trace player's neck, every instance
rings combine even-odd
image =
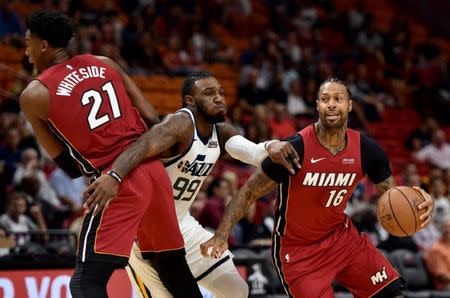
[[[326,128],[319,120],[314,126],[319,143],[330,151],[334,155],[338,153],[344,149],[346,144],[346,136],[347,126],[345,123],[342,127],[336,128]]]
[[[58,49],[55,49],[54,54],[53,54],[51,59],[49,59],[49,60],[43,68],[42,71],[56,64],[58,64],[66,61],[70,59],[70,57],[66,49],[62,48]]]
[[[206,121],[204,118],[197,114],[195,114],[196,119],[196,123],[197,129],[201,136],[201,137],[205,138],[209,138],[211,136],[213,129],[213,127],[214,125]]]

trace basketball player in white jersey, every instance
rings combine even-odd
[[[163,122],[155,126],[119,156],[111,168],[117,179],[108,175],[103,175],[87,188],[84,194],[87,198],[86,206],[90,209],[98,204],[101,209],[109,199],[115,196],[121,179],[144,158],[159,154],[171,180],[172,184],[178,221],[185,243],[186,257],[189,266],[198,283],[219,298],[231,297],[235,298],[248,297],[248,286],[241,278],[234,265],[229,251],[219,259],[203,258],[200,252],[200,244],[211,238],[212,234],[204,229],[189,213],[189,209],[202,185],[224,148],[233,157],[246,163],[258,166],[270,152],[271,158],[293,172],[293,166],[289,160],[299,167],[297,153],[291,145],[285,142],[273,141],[256,144],[239,135],[235,128],[230,123],[224,123],[226,110],[222,85],[208,72],[197,72],[189,75],[184,82],[182,90],[183,109],[166,117]],[[171,287],[160,280],[154,268],[142,258],[138,245],[134,244],[127,271],[137,292],[144,297],[171,297],[166,287]],[[176,270],[176,263],[172,269]]]

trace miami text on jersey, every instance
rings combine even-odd
[[[210,163],[204,162],[206,155],[200,155],[199,153],[193,162],[191,162],[188,160],[183,160],[179,162],[177,166],[181,173],[189,173],[193,176],[198,176],[196,177],[204,176],[208,176],[209,173],[214,165],[214,163]]]
[[[357,175],[356,173],[315,173],[307,172],[304,178],[303,183],[304,186],[351,186],[353,183]]]

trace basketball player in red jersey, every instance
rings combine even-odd
[[[344,211],[346,204],[359,180],[366,174],[373,181],[380,195],[397,184],[393,180],[388,158],[376,142],[364,135],[347,127],[348,115],[352,108],[351,94],[343,82],[336,79],[330,79],[321,84],[316,102],[319,113],[319,121],[307,127],[289,139],[297,151],[302,169],[292,176],[281,167],[267,159],[263,162],[262,167],[253,174],[228,205],[222,221],[213,238],[201,245],[202,254],[206,257],[219,257],[227,247],[227,239],[231,229],[245,213],[248,207],[258,198],[271,191],[278,185],[278,200],[272,246],[273,264],[289,297],[334,297],[332,285],[334,279],[349,289],[355,297],[401,297],[401,279],[392,266],[374,246],[364,234],[360,235]],[[433,210],[432,198],[422,189],[418,188],[426,200],[418,207],[427,211],[420,217],[425,220],[422,228],[430,221]]]
[[[26,55],[38,70],[39,76],[27,86],[19,98],[22,111],[32,126],[38,139],[56,163],[73,177],[79,176],[79,168],[86,176],[95,177],[104,172],[122,182],[115,200],[100,212],[90,212],[85,215],[79,239],[76,267],[70,283],[72,297],[107,297],[106,285],[114,270],[126,266],[134,239],[138,239],[144,258],[148,259],[158,272],[163,283],[173,290],[172,295],[176,297],[202,297],[185,259],[184,243],[179,229],[175,212],[171,183],[161,162],[156,158],[146,160],[137,167],[123,180],[114,171],[108,171],[115,158],[148,129],[143,119],[149,123],[156,122],[156,114],[129,77],[111,59],[89,55],[69,56],[66,47],[74,32],[74,27],[69,18],[56,12],[41,10],[27,18]]]

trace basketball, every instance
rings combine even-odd
[[[423,221],[420,220],[420,216],[425,212],[425,209],[419,211],[418,206],[426,200],[423,197],[420,192],[411,187],[403,186],[398,186],[390,189],[380,197],[377,208],[377,216],[380,223],[385,230],[390,234],[400,237],[410,236],[419,230]]]

